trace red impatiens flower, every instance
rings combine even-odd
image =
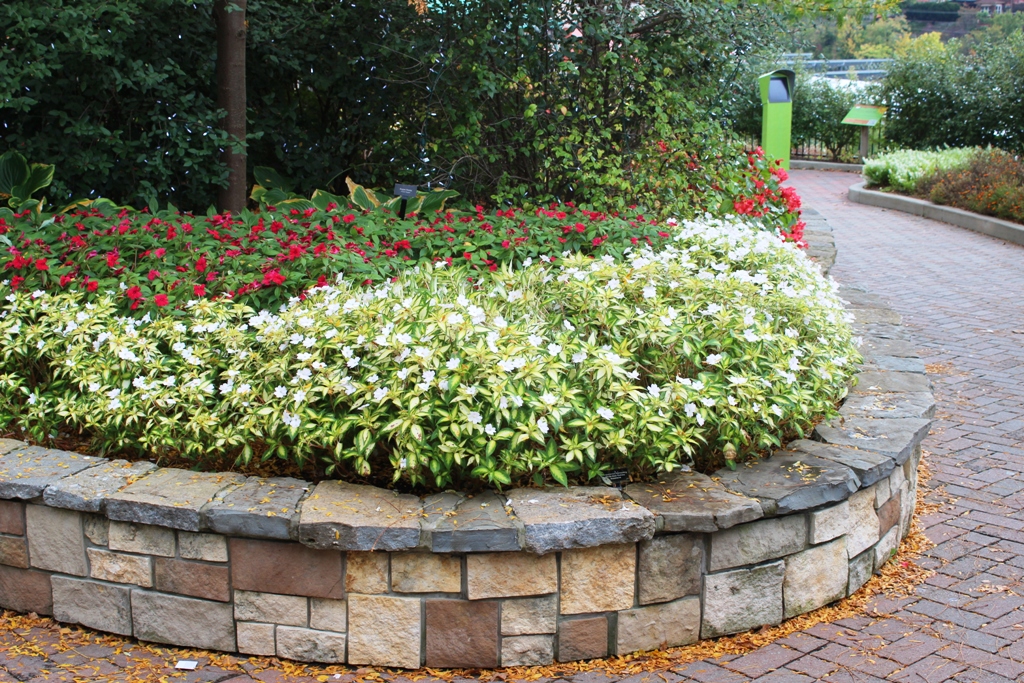
[[[350,223],[355,222],[356,218],[353,214],[349,214],[345,216],[341,219],[346,223]]]
[[[207,268],[207,261],[204,253],[196,262],[195,267],[196,272],[200,273],[205,271]]]
[[[88,292],[95,292],[98,288],[99,284],[98,281],[86,279],[84,284]]]
[[[40,271],[49,271],[49,266],[47,261],[44,257],[36,260],[35,265],[36,269]]]
[[[132,286],[127,289],[125,293],[126,297],[132,300],[136,300],[141,298],[142,296],[141,290],[139,286]]]
[[[160,272],[152,268],[148,273],[147,277],[150,281],[154,281],[156,279],[160,277]]]
[[[201,284],[196,284],[193,288],[194,296],[205,296],[206,292],[206,286]]]
[[[159,307],[163,307],[168,305],[168,298],[166,294],[158,294],[154,296],[154,303]]]

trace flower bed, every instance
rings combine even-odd
[[[938,152],[900,152],[884,155],[865,164],[865,175],[871,185],[886,187],[942,205],[946,205],[983,215],[992,216],[1024,224],[1024,163],[1017,156],[995,149],[970,148],[966,149],[949,149]]]
[[[391,477],[443,487],[473,478],[502,486],[531,477],[565,482],[575,474],[583,481],[620,465],[640,474],[719,465],[724,453],[740,460],[804,432],[842,396],[856,355],[833,287],[795,246],[739,220],[704,221],[678,225],[664,249],[629,249],[621,262],[608,253],[597,259],[568,253],[556,263],[544,256],[518,270],[501,269],[481,279],[465,266],[411,269],[373,288],[343,277],[292,300],[278,312],[258,311],[228,299],[191,301],[165,315],[125,317],[117,294],[13,292],[4,304],[4,422],[17,422],[41,439],[63,425],[90,432],[99,451],[139,449],[157,456],[175,451],[193,458],[230,450],[246,461],[254,456],[326,461],[328,475],[387,472]]]

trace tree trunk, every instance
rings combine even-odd
[[[218,94],[217,103],[219,108],[226,111],[222,125],[234,142],[244,146],[246,137],[246,0],[215,0],[214,13],[217,30],[217,65],[216,70]],[[221,158],[229,169],[228,186],[220,190],[218,196],[218,210],[238,213],[245,207],[247,198],[247,157],[245,151],[236,152],[234,147],[230,145],[224,149]]]

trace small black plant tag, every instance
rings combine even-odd
[[[629,474],[627,470],[614,470],[605,473],[600,477],[605,485],[621,488],[630,482]]]

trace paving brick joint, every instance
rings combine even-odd
[[[1021,580],[1024,572],[1024,373],[1024,297],[1010,294],[1024,291],[1024,249],[933,221],[847,203],[844,192],[856,177],[845,173],[793,172],[793,182],[808,204],[817,208],[835,230],[839,256],[833,274],[842,284],[864,288],[889,303],[902,317],[912,351],[919,351],[937,389],[936,423],[922,445],[932,474],[927,500],[940,507],[921,518],[927,534],[936,544],[920,562],[937,572],[907,600],[876,602],[877,614],[818,625],[743,656],[726,656],[629,678],[638,681],[814,681],[1016,681],[1024,675],[1024,601]],[[540,601],[508,619],[481,613],[449,619],[455,628],[487,622],[486,628],[509,633],[503,653],[533,664],[573,647],[589,656],[603,656],[610,648],[609,619],[555,613]],[[22,633],[0,631],[0,680],[60,680],[40,673],[60,670],[59,657],[45,643],[61,638],[57,627]],[[283,669],[256,670],[249,664],[201,661],[207,673],[193,680],[312,681],[316,677],[286,676]],[[111,650],[82,658],[103,673],[79,676],[87,680],[137,680]],[[812,519],[807,533],[825,545],[842,535],[841,519]],[[380,573],[372,561],[355,560],[361,571],[344,579],[370,589],[379,588]],[[886,478],[890,495],[909,483],[879,471],[880,463],[865,460],[856,472]],[[906,356],[907,335],[898,332],[885,342],[895,360]],[[616,680],[593,671],[565,676],[576,683]],[[871,511],[881,523],[894,518],[882,499]],[[387,616],[402,627],[402,603],[384,606]],[[43,654],[12,654],[28,638]],[[118,617],[116,591],[102,604],[114,619]],[[573,625],[552,642],[551,621]],[[0,517],[16,531],[23,522],[16,513]],[[257,648],[267,629],[251,629],[251,643]],[[337,651],[342,643],[324,640],[321,652]],[[385,674],[385,681],[411,681],[410,677]],[[889,323],[869,323],[879,332]],[[531,620],[533,608],[543,616]]]

